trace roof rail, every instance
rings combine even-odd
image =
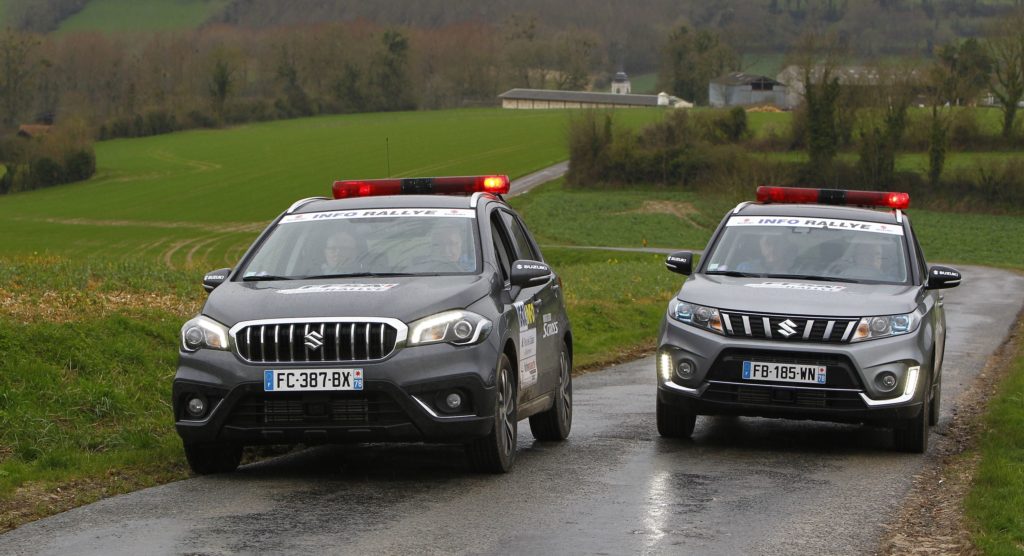
[[[475,208],[479,205],[479,201],[483,198],[500,200],[504,199],[499,195],[487,192],[477,192],[472,194],[470,202],[470,207]]]

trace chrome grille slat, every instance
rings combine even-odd
[[[370,344],[371,329],[372,325],[367,322],[365,332],[365,338],[366,358],[368,361],[371,357]]]
[[[835,321],[830,320],[827,323],[823,336],[824,340],[829,340],[831,337],[832,331],[834,327]]]
[[[236,352],[240,358],[249,362],[260,363],[347,362],[380,360],[388,357],[397,347],[399,332],[394,324],[378,322],[330,322],[314,321],[303,323],[271,323],[254,323],[233,332],[237,344]],[[311,348],[306,345],[308,334],[320,335],[319,347]],[[342,338],[347,335],[347,353]]]

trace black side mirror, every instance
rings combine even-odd
[[[231,272],[232,268],[224,268],[218,270],[212,271],[204,275],[202,282],[203,287],[205,291],[210,292],[222,283],[226,281]]]
[[[666,266],[670,271],[688,276],[692,273],[693,259],[693,253],[688,251],[679,251],[668,255],[666,259]]]
[[[542,285],[552,277],[552,272],[549,266],[542,262],[524,259],[513,262],[510,278],[511,285],[524,288]]]
[[[929,268],[927,283],[927,289],[945,289],[955,287],[960,284],[962,277],[958,270],[948,267],[936,265]]]

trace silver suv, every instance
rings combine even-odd
[[[697,416],[723,414],[870,423],[893,427],[896,448],[919,453],[927,450],[929,429],[938,420],[946,329],[942,297],[937,290],[958,286],[961,276],[955,269],[927,265],[905,209],[910,197],[904,193],[760,187],[757,203],[743,203],[726,214],[696,266],[691,252],[677,252],[667,257],[668,270],[689,276],[667,310],[660,329],[657,357],[657,422],[660,435],[682,439],[692,434]]]

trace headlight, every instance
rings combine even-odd
[[[229,350],[230,346],[228,331],[227,327],[207,317],[201,315],[185,323],[181,330],[182,347],[184,351],[192,352],[203,349]]]
[[[477,314],[468,311],[454,310],[441,313],[415,321],[410,326],[408,346],[422,345],[445,342],[457,345],[468,345],[481,342],[486,338],[492,327],[491,321]]]
[[[857,325],[851,342],[855,342],[906,334],[915,331],[920,320],[915,313],[868,317],[861,318]]]
[[[677,320],[701,328],[719,333],[723,333],[723,328],[720,314],[717,309],[698,305],[682,301],[678,299],[674,299],[670,304],[669,309],[670,315]]]

